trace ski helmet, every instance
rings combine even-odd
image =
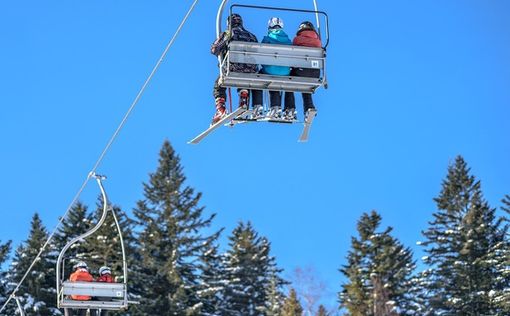
[[[242,18],[239,14],[235,13],[232,13],[227,19],[227,26],[229,26],[230,24],[231,27],[242,26],[243,23]]]
[[[87,269],[88,271],[88,266],[85,262],[81,261],[80,261],[74,265],[73,268],[76,269],[80,268]]]
[[[272,17],[268,22],[268,28],[270,29],[279,28],[283,28],[284,26],[283,20],[280,18],[276,17]]]
[[[315,30],[315,29],[314,25],[310,22],[309,21],[305,21],[303,22],[299,25],[299,29],[300,31],[303,30],[307,29],[314,30]]]
[[[111,269],[107,266],[102,266],[99,270],[99,275],[110,274],[111,274]]]

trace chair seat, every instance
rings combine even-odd
[[[266,90],[283,91],[299,92],[314,93],[316,89],[323,85],[323,82],[321,78],[298,77],[294,76],[281,76],[253,73],[243,73],[231,72],[227,75],[223,76],[219,82],[222,87],[231,87]]]
[[[124,301],[113,300],[111,301],[99,301],[93,300],[83,301],[68,299],[64,299],[60,301],[59,308],[85,309],[91,309],[114,310],[119,310],[127,308],[127,303]]]

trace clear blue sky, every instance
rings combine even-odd
[[[251,220],[258,231],[270,239],[279,264],[289,272],[297,266],[314,266],[319,276],[328,283],[333,301],[342,281],[338,268],[343,264],[358,217],[364,212],[376,209],[383,215],[384,225],[395,226],[394,235],[416,250],[416,259],[422,256],[415,244],[435,208],[432,198],[438,194],[448,163],[461,153],[481,181],[486,197],[494,207],[510,189],[510,40],[510,2],[505,0],[485,1],[464,0],[440,1],[354,1],[318,0],[320,9],[329,12],[331,40],[328,52],[329,89],[316,92],[315,99],[319,112],[308,144],[297,143],[300,126],[248,125],[218,130],[197,147],[185,143],[207,126],[213,113],[212,84],[217,75],[216,59],[208,53],[214,34],[216,11],[220,1],[201,0],[98,172],[109,175],[106,184],[111,200],[129,211],[142,196],[142,183],[157,166],[157,155],[164,139],[169,139],[181,157],[188,184],[202,193],[207,212],[218,212],[213,228],[227,227],[222,242],[240,220]],[[37,210],[49,229],[53,229],[128,108],[192,1],[20,1],[3,2],[0,6],[0,87],[1,95],[0,134],[0,161],[2,166],[0,240],[13,239],[16,244],[26,238],[31,217]],[[270,12],[243,12],[246,27],[262,38]],[[298,15],[275,13],[283,18],[291,35],[303,17]],[[97,190],[92,181],[81,198],[85,203],[94,204]],[[312,9],[312,1],[279,1],[276,5]],[[301,102],[298,96],[298,109],[301,116]]]

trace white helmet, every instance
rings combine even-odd
[[[102,266],[99,270],[99,275],[110,274],[111,274],[111,269],[107,266]]]
[[[74,265],[73,268],[76,269],[80,268],[87,269],[88,271],[88,266],[84,261],[80,261]]]
[[[272,17],[268,22],[268,28],[271,29],[279,27],[279,28],[283,28],[284,26],[283,20],[280,18],[276,17]]]

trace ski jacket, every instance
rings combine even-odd
[[[298,31],[295,38],[293,40],[293,45],[299,46],[314,47],[322,47],[321,41],[317,32],[313,30],[306,29],[304,30]]]
[[[75,272],[71,274],[70,279],[71,282],[93,282],[94,280],[91,274],[85,269],[80,268],[75,271]],[[90,296],[80,295],[71,295],[72,300],[90,300],[91,298]]]
[[[112,274],[104,274],[100,276],[99,276],[96,281],[99,282],[113,283],[114,281],[112,276],[110,275]],[[102,301],[110,301],[113,299],[109,297],[98,297],[95,299]]]
[[[255,35],[245,29],[240,25],[232,28],[231,32],[227,30],[220,35],[213,43],[211,46],[211,53],[216,56],[223,56],[227,52],[228,44],[232,41],[257,42],[258,41]],[[230,63],[230,67],[229,70],[233,72],[254,73],[258,71],[258,65],[254,64],[234,63]]]
[[[98,277],[96,281],[99,282],[113,283],[114,281],[113,282],[113,277],[109,274],[105,274]]]
[[[290,39],[286,33],[281,29],[269,29],[267,35],[263,38],[262,43],[278,44],[289,45],[292,43]],[[261,72],[266,74],[286,76],[290,74],[290,67],[284,66],[262,65]]]

